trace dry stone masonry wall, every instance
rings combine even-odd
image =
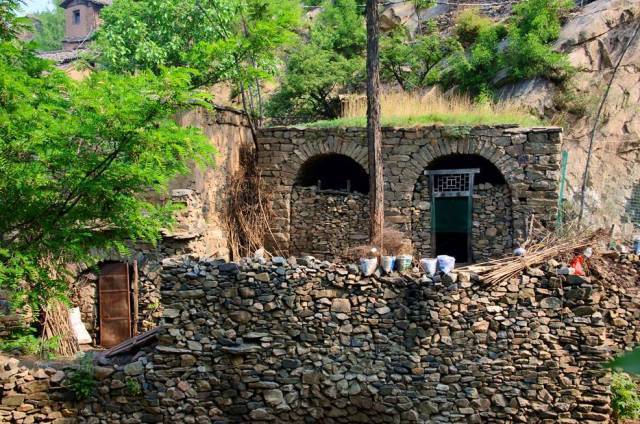
[[[320,258],[333,258],[344,255],[349,247],[367,243],[369,227],[368,217],[369,213],[367,196],[359,193],[327,192],[318,192],[315,187],[295,187],[292,192],[291,229],[291,250],[297,254],[310,255]]]
[[[387,224],[398,227],[413,240],[418,254],[430,255],[431,230],[428,216],[430,212],[429,195],[425,193],[424,172],[436,159],[461,155],[479,156],[487,160],[497,168],[506,182],[506,188],[500,192],[503,197],[508,194],[508,199],[494,198],[495,202],[482,210],[476,208],[477,224],[473,232],[474,250],[480,258],[508,251],[514,239],[523,238],[526,218],[533,213],[541,221],[551,226],[555,221],[559,179],[561,132],[560,128],[520,128],[509,126],[450,127],[428,126],[415,128],[383,128],[383,158],[385,178],[385,219]],[[348,156],[367,170],[366,134],[363,128],[304,129],[283,127],[264,129],[259,133],[258,146],[259,168],[272,193],[275,216],[272,227],[274,240],[271,244],[284,252],[297,253],[301,246],[293,245],[294,235],[302,224],[300,214],[296,215],[293,189],[301,168],[308,160],[331,153]],[[487,199],[481,188],[476,201],[484,207]],[[306,211],[306,215],[310,217],[325,213],[319,208],[317,212]],[[314,234],[313,239],[319,241],[323,234]],[[459,168],[465,168],[465,162],[461,161]],[[312,227],[312,222],[305,222],[307,227]]]
[[[615,284],[587,278],[557,276],[558,262],[552,261],[499,286],[487,287],[463,274],[439,276],[432,280],[416,274],[362,278],[353,266],[341,266],[308,258],[292,259],[275,258],[273,263],[248,262],[237,264],[187,259],[164,264],[163,283],[164,323],[156,346],[131,355],[130,361],[97,367],[100,382],[95,396],[74,406],[80,423],[181,422],[189,423],[236,422],[346,423],[363,422],[417,422],[478,423],[482,422],[597,423],[611,419],[609,377],[601,365],[611,354],[638,343],[638,295]],[[41,404],[13,396],[24,394],[20,385],[4,386],[2,414],[7,417],[23,405]],[[141,393],[131,394],[127,391],[133,379],[141,386]]]

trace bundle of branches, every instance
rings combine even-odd
[[[49,303],[44,312],[44,320],[42,337],[44,341],[56,341],[56,343],[52,343],[53,349],[57,355],[67,357],[72,356],[79,351],[79,345],[69,322],[69,313],[67,307],[60,301],[54,300]]]
[[[246,147],[240,150],[240,169],[231,176],[227,189],[227,203],[223,217],[228,233],[230,250],[233,258],[238,258],[252,255],[257,250],[263,247],[265,238],[270,232],[270,220],[272,216],[272,212],[263,181],[256,167],[255,152]]]
[[[560,234],[548,231],[540,240],[529,239],[524,243],[527,253],[523,256],[512,256],[460,268],[457,270],[471,273],[479,276],[482,282],[487,285],[499,284],[517,276],[527,268],[539,265],[549,260],[581,250],[607,238],[608,234],[606,230],[597,230],[592,232],[566,231]]]
[[[373,244],[369,245],[361,245],[349,248],[344,254],[347,259],[354,260],[371,256],[371,249],[375,247],[377,249],[375,256],[384,255],[394,256],[402,254],[410,254],[412,251],[411,242],[402,231],[390,227],[386,227],[383,229],[382,240],[374,240]]]

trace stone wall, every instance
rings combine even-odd
[[[458,127],[426,126],[415,128],[383,128],[383,155],[385,186],[385,222],[406,232],[418,246],[429,247],[431,235],[425,223],[413,225],[415,217],[428,211],[428,204],[415,205],[416,193],[422,189],[419,179],[434,160],[446,156],[460,154],[480,156],[488,160],[501,172],[509,191],[510,199],[503,204],[511,206],[511,229],[506,230],[507,236],[487,239],[484,234],[476,233],[483,240],[490,240],[490,244],[475,247],[482,255],[510,249],[510,238],[524,237],[526,219],[530,214],[551,227],[555,222],[559,177],[559,158],[561,139],[561,128],[519,128],[507,126],[485,127]],[[270,247],[278,246],[285,254],[292,251],[292,191],[299,169],[307,160],[326,153],[335,153],[347,156],[359,163],[364,169],[368,169],[365,129],[359,128],[313,129],[286,128],[266,128],[259,133],[258,148],[259,168],[273,194],[273,208],[276,214],[272,228],[274,239]],[[499,218],[484,214],[484,219],[495,221]],[[494,222],[487,222],[487,229],[495,227]]]
[[[472,243],[474,259],[481,261],[511,253],[513,249],[513,220],[511,204],[511,197],[507,185],[493,185],[489,183],[477,184],[474,189],[472,219]]]
[[[228,264],[217,261],[193,261],[187,257],[181,261],[166,261],[163,274],[164,323],[156,347],[130,353],[129,362],[104,363],[95,370],[101,381],[94,397],[73,406],[81,423],[174,422],[196,423],[225,422],[290,422],[294,423],[415,422],[479,423],[484,422],[532,422],[597,423],[611,420],[609,377],[601,365],[611,354],[638,343],[639,308],[636,290],[627,290],[610,281],[555,275],[560,264],[553,261],[503,284],[489,288],[463,274],[439,276],[432,280],[416,274],[363,279],[352,266],[341,266],[308,258],[292,259],[275,258],[273,263]],[[137,395],[127,392],[130,379],[137,381],[142,390]],[[17,400],[1,409],[6,416],[17,409]],[[20,390],[3,389],[3,400]]]
[[[292,194],[291,218],[292,222],[291,249],[295,255],[310,255],[323,259],[344,256],[349,247],[367,243],[369,227],[368,217],[369,215],[367,195],[358,193],[326,192],[317,192],[316,187],[294,187]]]

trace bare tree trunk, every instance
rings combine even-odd
[[[379,96],[380,88],[379,65],[379,21],[377,0],[367,0],[366,7],[367,33],[367,132],[370,190],[369,200],[370,204],[370,236],[372,244],[382,247],[382,240],[384,221],[384,185],[382,155],[381,113]]]

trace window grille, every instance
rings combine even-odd
[[[473,176],[479,172],[479,169],[459,169],[455,170],[442,170],[426,171],[426,174],[430,175],[431,179],[432,196],[437,197],[460,197],[471,196],[473,191]]]

